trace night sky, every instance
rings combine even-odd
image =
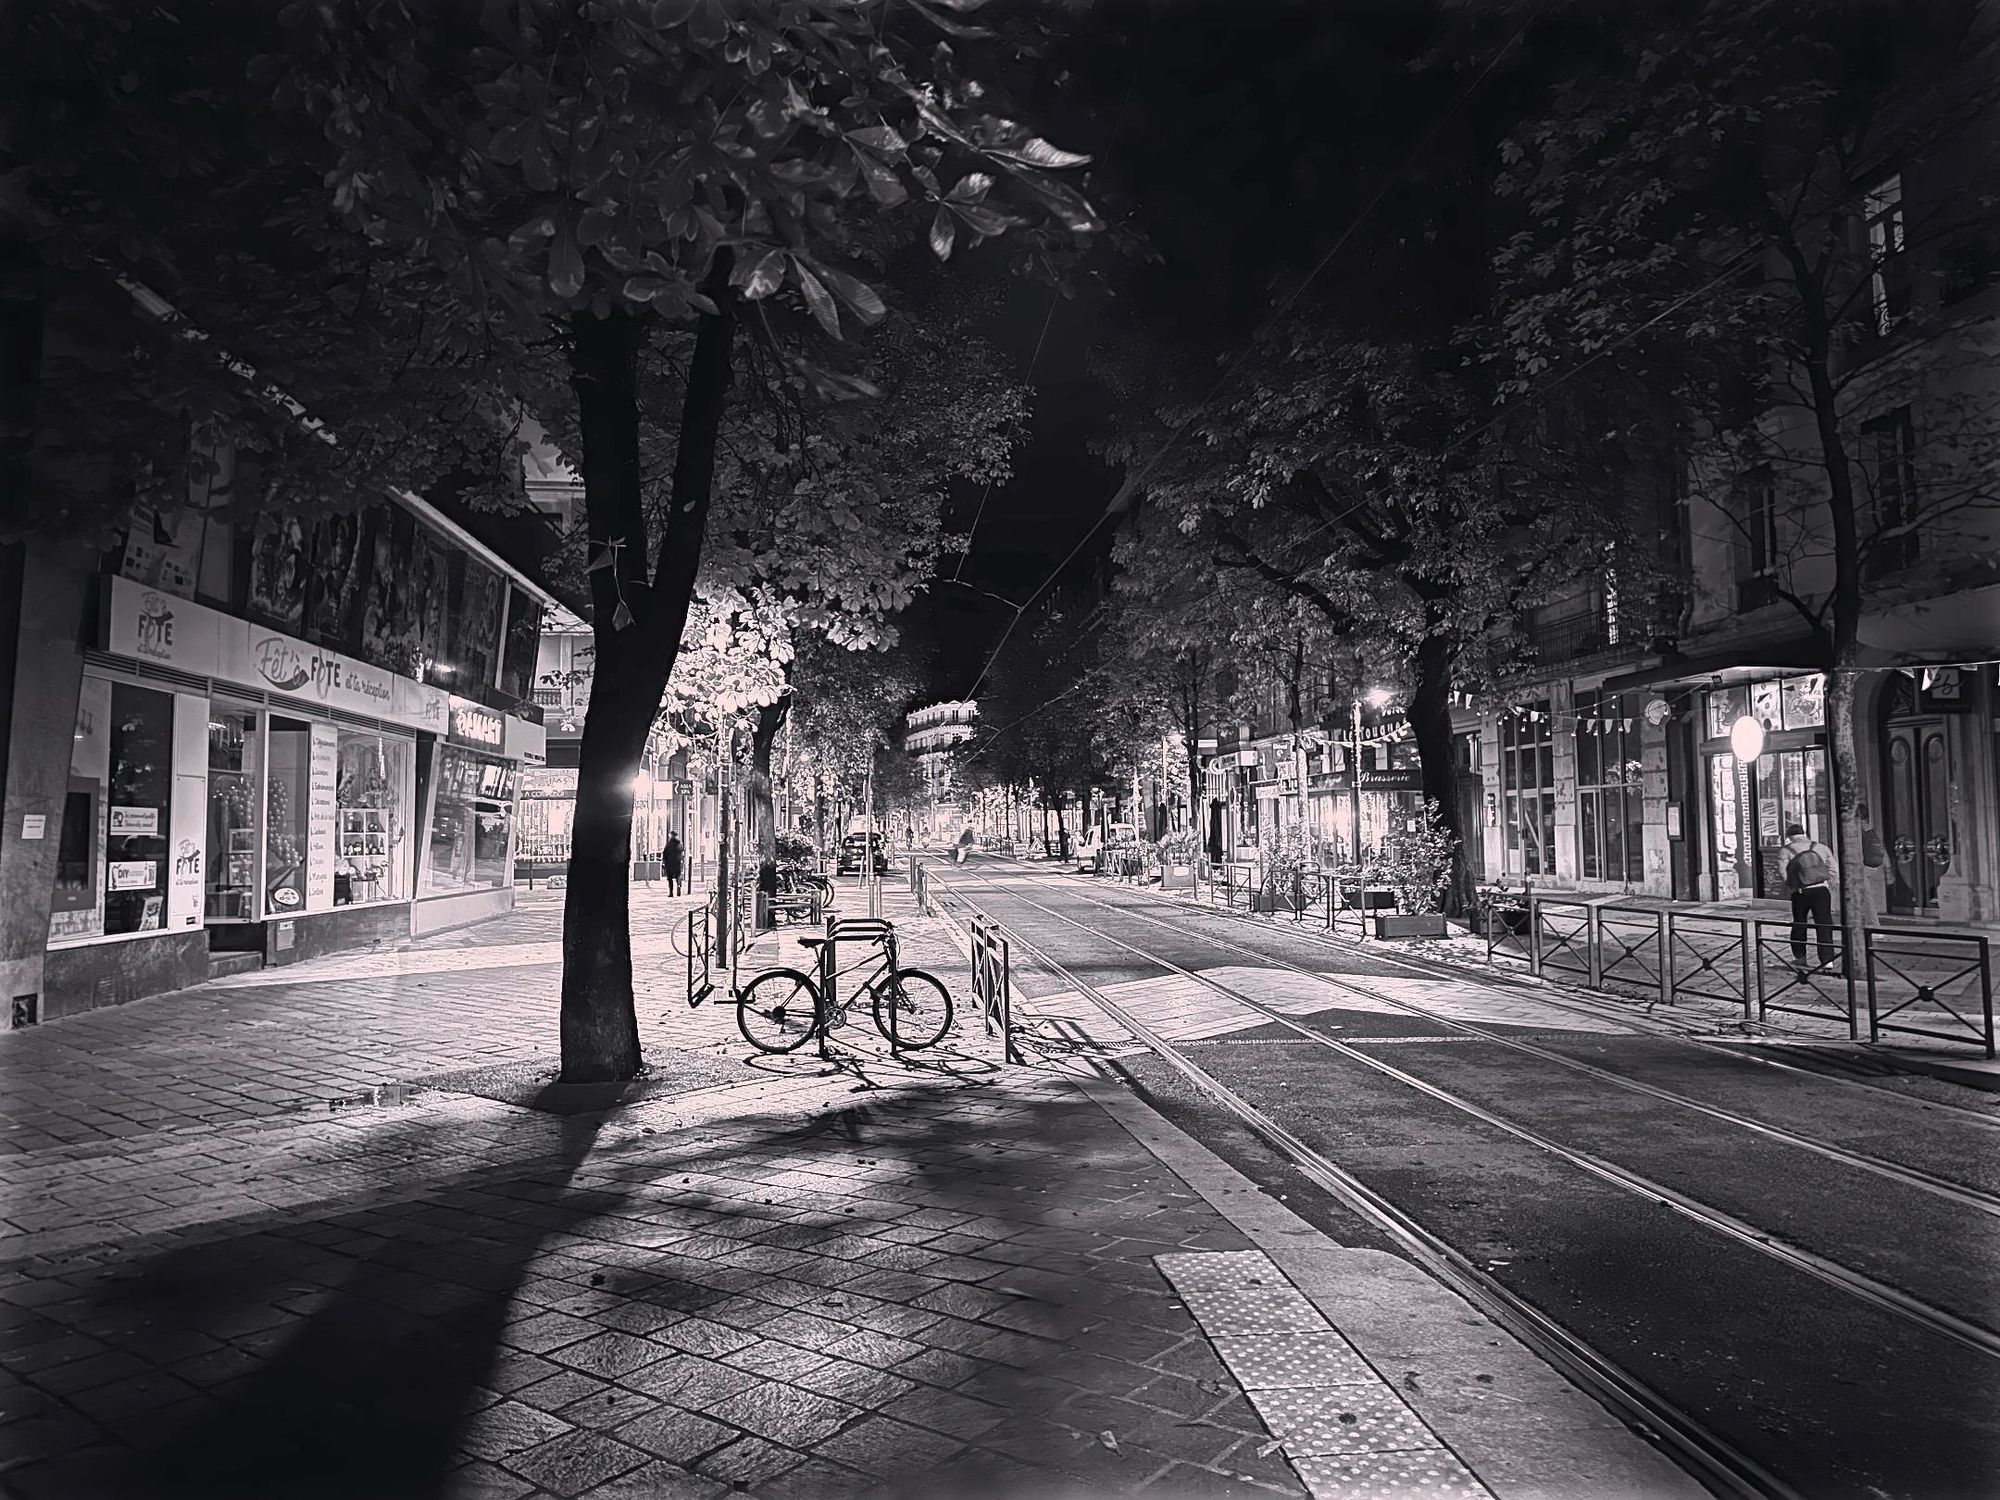
[[[983,496],[980,486],[965,486],[953,497],[952,527],[963,533],[979,523],[961,570],[952,561],[911,616],[910,630],[931,642],[936,661],[934,689],[943,696],[967,692],[1013,612],[992,595],[1018,602],[1034,593],[1102,515],[1120,477],[1087,450],[1108,409],[1108,395],[1089,373],[1086,355],[1104,300],[1097,283],[1084,282],[1065,298],[1049,287],[1024,282],[1014,286],[989,335],[1013,360],[1034,387],[1030,439],[1016,454],[1014,478]],[[1072,567],[1084,569],[1109,546],[1109,528],[1094,538]]]
[[[1477,206],[1495,161],[1499,112],[1563,50],[1560,44],[1504,50],[1509,63],[1482,79],[1476,106],[1456,112],[1414,165],[1405,160],[1477,64],[1497,56],[1524,12],[1507,4],[1363,3],[1359,0],[1247,0],[1204,4],[1098,5],[1014,90],[1021,116],[1059,145],[1094,155],[1085,189],[1112,227],[1085,256],[1064,299],[1040,283],[1015,282],[989,334],[1035,388],[1030,440],[1016,456],[1016,477],[987,498],[961,586],[949,565],[905,625],[934,663],[933,689],[942,696],[968,693],[1013,611],[974,588],[1024,601],[1101,518],[1122,477],[1089,451],[1115,417],[1112,394],[1092,370],[1106,359],[1130,361],[1157,329],[1179,375],[1203,381],[1270,316],[1279,294],[1334,243],[1378,185],[1390,187],[1336,263],[1323,268],[1312,295],[1343,300],[1344,266],[1368,268],[1357,321],[1428,325],[1454,316],[1473,289],[1465,251],[1481,237]],[[1078,576],[1103,563],[1116,529],[1103,526],[1071,567]],[[974,486],[953,498],[952,526],[968,529],[981,497]],[[1538,10],[1537,34],[1566,24]],[[1046,318],[1047,337],[1028,371]]]

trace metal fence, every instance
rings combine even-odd
[[[1518,959],[1532,972],[1615,993],[1639,991],[1665,1005],[1696,997],[1740,1007],[1746,1020],[1762,1021],[1774,1013],[1838,1024],[1859,1040],[1865,1008],[1868,1040],[1897,1032],[1979,1047],[1989,1058],[1996,1054],[1990,940],[1981,934],[1887,927],[1821,928],[1781,918],[1701,912],[1530,890],[1520,894],[1487,892],[1479,910],[1489,959]],[[1849,945],[1859,939],[1858,963]]]
[[[1864,929],[1865,980],[1871,1037],[1885,1030],[1980,1045],[1988,1058],[1995,1057],[1995,1029],[1990,942],[1982,935],[1879,928]]]
[[[984,917],[972,916],[970,925],[974,998],[987,1034],[1000,1036],[1006,1061],[1014,1064],[1021,1061],[1014,1039],[1011,1000],[1011,962],[1009,944],[998,924]]]

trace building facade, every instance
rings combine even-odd
[[[12,668],[0,885],[9,907],[0,957],[17,1026],[199,982],[214,972],[394,941],[491,916],[512,906],[517,797],[523,770],[544,760],[544,737],[529,681],[546,592],[422,499],[404,494],[342,514],[230,524],[199,509],[143,514],[107,555],[26,542],[19,598],[7,621]]]

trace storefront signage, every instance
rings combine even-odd
[[[207,697],[183,693],[175,696],[173,764],[174,776],[168,825],[171,842],[168,853],[165,926],[179,931],[201,926],[205,916],[205,887],[204,876],[208,789],[208,747],[210,703]]]
[[[453,696],[450,700],[449,737],[452,742],[487,750],[500,751],[505,738],[505,727],[503,716],[472,701]]]
[[[394,719],[401,724],[442,736],[449,731],[449,695],[440,689],[399,676],[394,679]]]
[[[338,766],[338,730],[333,724],[313,723],[311,729],[308,764],[306,873],[305,878],[305,909],[309,911],[331,910],[333,906],[336,832],[336,782]]]
[[[108,865],[108,888],[113,892],[150,890],[155,887],[157,879],[157,868],[154,861],[111,861]]]
[[[204,676],[218,669],[223,628],[231,620],[219,612],[124,578],[112,577],[105,580],[108,592],[103,645],[111,653]]]
[[[112,837],[129,836],[158,836],[160,813],[159,808],[112,805],[109,810],[109,832]]]
[[[1422,791],[1421,770],[1393,770],[1373,771],[1363,770],[1360,774],[1361,788],[1366,791]]]
[[[528,799],[569,799],[575,796],[578,783],[578,773],[576,769],[560,768],[530,767],[522,771],[521,796]]]
[[[448,694],[370,664],[119,577],[105,579],[108,595],[102,645],[108,653],[313,701],[320,704],[443,735],[449,723]]]
[[[379,717],[393,717],[395,710],[394,674],[323,648],[312,646],[261,627],[244,623],[237,638],[241,645],[228,665],[234,678],[278,692],[307,698],[327,706]]]
[[[540,765],[546,762],[546,729],[544,725],[530,722],[510,715],[505,718],[505,735],[502,752],[507,758],[520,761],[528,765]]]

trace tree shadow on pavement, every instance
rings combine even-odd
[[[8,1476],[30,1496],[114,1495],[139,1500],[226,1497],[431,1497],[444,1491],[470,1404],[492,1368],[517,1290],[545,1244],[618,1205],[621,1194],[570,1189],[570,1179],[592,1150],[605,1121],[600,1113],[560,1119],[554,1156],[507,1163],[484,1175],[502,1182],[533,1181],[537,1191],[520,1218],[455,1226],[451,1201],[472,1184],[463,1179],[388,1209],[395,1222],[358,1253],[315,1254],[282,1231],[171,1251],[114,1280],[95,1315],[103,1326],[165,1326],[208,1344],[228,1340],[173,1378],[223,1376],[206,1394],[152,1412],[108,1413],[100,1420],[127,1444],[122,1452],[91,1454],[70,1469]],[[314,1282],[315,1271],[339,1277],[329,1291]],[[440,1139],[454,1130],[449,1123],[429,1128]]]
[[[1285,1488],[1291,1471],[1150,1258],[1167,1250],[1243,1248],[1242,1238],[1092,1105],[1057,1085],[1001,1090],[923,1081],[876,1089],[847,1105],[730,1116],[651,1133],[648,1114],[544,1119],[534,1152],[412,1189],[383,1208],[295,1218],[266,1231],[155,1256],[97,1288],[70,1325],[124,1330],[170,1379],[199,1385],[174,1404],[131,1413],[93,1409],[123,1448],[5,1475],[26,1500],[56,1497],[432,1500],[468,1482],[454,1467],[480,1456],[564,1495],[585,1492],[593,1480],[553,1466],[566,1454],[643,1460],[610,1425],[534,1388],[545,1382],[616,1399],[619,1427],[712,1433],[713,1448],[677,1453],[674,1462],[769,1496],[893,1490],[910,1495],[1048,1496],[1162,1485],[1167,1493],[1237,1493],[1245,1476]],[[584,1344],[654,1345],[632,1369],[578,1359]],[[653,1461],[631,1473],[629,1495],[644,1495],[647,1473],[684,1470]],[[826,1421],[811,1433],[758,1423]],[[148,1333],[198,1352],[147,1348]]]

